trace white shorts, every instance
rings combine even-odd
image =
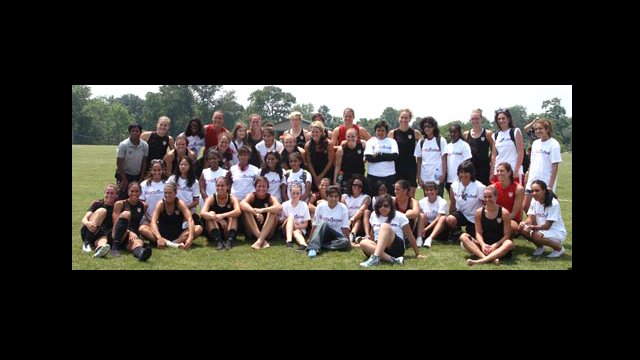
[[[550,230],[539,230],[543,235],[544,237],[553,241],[561,245],[565,242],[566,238],[566,236],[559,232],[558,231],[549,229]]]

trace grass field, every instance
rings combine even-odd
[[[119,258],[108,257],[96,259],[89,254],[82,252],[80,234],[81,220],[93,200],[102,198],[105,185],[114,181],[116,146],[96,146],[72,145],[72,269],[172,269],[250,269],[254,270],[265,269],[326,270],[330,269],[347,270],[364,270],[358,264],[366,258],[358,248],[347,252],[324,252],[315,259],[309,259],[306,254],[284,246],[284,240],[271,241],[271,248],[255,252],[241,235],[232,251],[218,251],[212,247],[206,246],[206,239],[202,236],[196,239],[193,248],[187,251],[175,249],[153,250],[153,256],[146,262],[140,262],[125,250]],[[563,218],[568,234],[565,244],[566,254],[557,259],[535,258],[531,256],[535,246],[521,238],[515,240],[516,246],[512,259],[502,261],[501,266],[487,265],[468,267],[465,260],[470,256],[457,245],[437,242],[429,249],[421,248],[421,253],[427,254],[428,258],[417,260],[412,249],[407,249],[404,266],[385,264],[372,268],[376,270],[406,270],[411,269],[426,270],[430,269],[449,270],[546,270],[569,269],[572,265],[572,153],[563,153],[559,173],[559,182],[557,188],[561,204]],[[422,197],[421,191],[417,191],[418,199]],[[545,256],[551,249],[546,248]]]

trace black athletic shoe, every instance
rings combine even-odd
[[[286,245],[286,247],[291,248],[293,247],[293,242],[287,242]]]
[[[149,247],[144,247],[144,248],[139,259],[139,261],[145,261],[152,256],[152,249]]]
[[[231,239],[228,239],[224,244],[225,250],[231,250],[233,246],[233,243]]]

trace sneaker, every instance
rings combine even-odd
[[[109,244],[105,244],[105,245],[98,247],[95,252],[93,256],[94,257],[103,257],[107,255],[110,251],[110,249],[111,249]]]
[[[309,258],[313,258],[317,256],[317,254],[316,250],[312,249],[308,251],[308,256]]]
[[[397,257],[394,262],[395,264],[404,265],[404,257],[400,256],[402,257]]]
[[[92,252],[91,246],[89,242],[83,242],[82,251],[88,253]]]
[[[541,256],[544,252],[544,247],[537,247],[535,251],[534,251],[532,255],[535,256]]]
[[[552,251],[548,256],[547,254],[547,258],[556,258],[561,256],[565,253],[565,249],[563,246],[560,251]]]
[[[286,247],[291,248],[293,247],[293,242],[287,242],[286,245]]]
[[[417,245],[418,247],[422,247],[423,245],[423,241],[422,237],[418,237],[416,240]]]
[[[354,233],[350,233],[349,238],[350,242],[355,243],[353,242],[357,242],[356,238],[356,234]]]
[[[146,261],[152,254],[152,249],[149,247],[144,247],[140,259],[139,257],[139,261]]]
[[[431,237],[427,237],[424,241],[423,246],[429,248],[431,248],[432,243],[432,239]]]
[[[295,250],[298,251],[306,251],[307,247],[305,245],[301,245]]]
[[[116,246],[113,246],[115,247],[111,250],[110,255],[112,257],[118,257],[120,256],[120,252]]]
[[[217,250],[222,250],[224,246],[224,244],[222,240],[217,240]]]
[[[227,250],[231,250],[232,248],[232,241],[231,239],[227,239],[224,245],[226,251]]]
[[[369,259],[364,262],[360,263],[359,265],[363,267],[370,267],[378,265],[380,261],[378,257],[374,255],[371,255]]]

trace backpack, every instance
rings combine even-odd
[[[436,142],[439,150],[441,151],[441,136],[437,135],[439,136],[436,136]],[[425,138],[422,138],[420,141],[420,149],[422,149]]]
[[[516,144],[515,135],[515,128],[511,128],[509,133],[510,135],[511,140]],[[494,135],[494,140],[497,140],[498,132],[500,131],[495,131],[493,135]]]

